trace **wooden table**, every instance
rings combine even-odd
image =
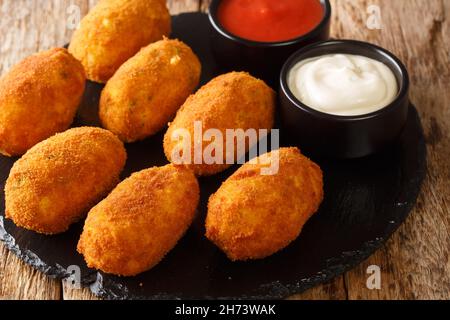
[[[292,298],[299,299],[450,299],[450,214],[449,210],[450,196],[450,89],[449,50],[450,28],[450,0],[333,0],[332,36],[338,38],[349,38],[369,41],[381,45],[398,55],[408,67],[412,81],[411,99],[419,111],[427,138],[428,158],[428,173],[415,209],[405,223],[386,244],[364,263],[327,284],[319,286]],[[55,46],[61,46],[68,42],[72,33],[71,23],[73,4],[78,5],[83,17],[98,0],[0,0],[0,74],[6,72],[12,64],[32,53]],[[15,255],[9,252],[0,243],[0,299],[94,299],[88,290],[75,290],[67,288],[61,281],[51,279],[21,262]],[[188,11],[207,11],[209,0],[170,0],[168,4],[172,14]],[[371,265],[378,265],[381,269],[381,289],[370,290],[366,288],[367,268]]]

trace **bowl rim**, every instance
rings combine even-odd
[[[212,0],[209,6],[208,14],[209,20],[214,29],[222,35],[230,40],[247,46],[256,47],[280,47],[287,46],[307,41],[317,36],[321,32],[323,28],[326,28],[329,23],[331,19],[332,8],[329,0],[319,0],[322,5],[324,9],[324,14],[321,21],[317,25],[315,28],[305,34],[295,38],[283,41],[273,42],[263,42],[252,40],[246,39],[233,34],[226,30],[221,24],[217,16],[217,12],[220,4],[222,0]]]
[[[303,47],[292,54],[286,61],[281,69],[279,81],[280,87],[280,94],[283,93],[295,107],[314,116],[328,120],[343,121],[352,121],[372,119],[388,113],[401,104],[409,92],[410,82],[408,71],[402,61],[391,52],[377,45],[367,42],[349,39],[334,39],[322,41]],[[291,91],[288,84],[288,74],[292,67],[297,63],[302,60],[302,56],[315,48],[327,46],[336,46],[346,45],[350,48],[363,48],[371,50],[379,57],[387,58],[397,67],[396,70],[387,65],[391,71],[403,80],[399,83],[399,87],[397,95],[393,101],[381,109],[366,114],[356,115],[337,115],[319,111],[308,106],[299,100]],[[369,57],[378,61],[383,62],[379,59]],[[364,54],[356,53],[355,54],[364,56]]]

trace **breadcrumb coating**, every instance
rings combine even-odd
[[[68,50],[84,65],[88,78],[93,81],[103,83],[107,82],[122,64],[137,53],[141,48],[170,34],[171,28],[171,18],[165,2],[161,0],[101,0],[82,20],[79,27],[74,33]]]
[[[119,181],[119,175],[123,168],[126,160],[126,152],[121,141],[109,131],[99,128],[81,127],[71,129],[55,135],[33,147],[13,165],[5,186],[5,195],[6,217],[12,219],[16,225],[27,229],[46,234],[54,234],[66,231],[70,225],[84,217],[89,209],[108,193]]]
[[[269,256],[282,249],[298,237],[305,223],[318,209],[323,197],[323,187],[322,172],[319,166],[301,154],[297,148],[282,148],[278,151],[274,151],[268,156],[279,156],[279,172],[274,175],[261,175],[260,171],[264,164],[254,164],[246,163],[224,182],[217,192],[210,197],[206,222],[206,236],[222,250],[232,260],[260,259]]]
[[[27,150],[37,143],[57,133],[65,130],[71,125],[85,89],[85,73],[82,65],[64,48],[54,48],[49,50],[35,54],[25,59],[16,65],[0,79],[0,153],[7,156],[16,156],[24,154]]]
[[[194,163],[194,136],[194,121],[201,121],[203,133],[210,128],[218,129],[222,134],[225,142],[226,129],[257,129],[272,129],[274,121],[275,103],[275,92],[261,80],[255,78],[245,72],[231,72],[215,78],[198,90],[195,94],[190,96],[179,110],[174,120],[169,126],[164,138],[164,151],[168,160],[172,162],[172,153],[180,142],[172,139],[173,133],[179,129],[186,129],[190,134],[191,163],[184,165],[194,171],[196,175],[203,176],[213,175],[226,169],[231,165],[226,163],[227,151],[226,142],[223,143],[223,160],[221,164]],[[211,143],[207,141],[202,141],[203,150]],[[234,155],[236,161],[237,144],[234,140]],[[246,151],[250,147],[247,142]]]
[[[132,142],[143,139],[156,133],[165,127],[173,118],[179,108],[198,85],[201,71],[201,66],[197,57],[187,45],[180,41],[165,38],[146,47],[120,67],[114,76],[110,79],[102,92],[99,110],[99,116],[104,127],[118,135],[125,142]]]
[[[122,182],[102,201],[90,211],[86,220],[83,232],[78,243],[78,250],[84,257],[88,266],[109,273],[124,276],[132,276],[150,269],[161,261],[166,254],[173,248],[189,227],[194,217],[199,199],[199,187],[195,176],[190,170],[169,164],[163,167],[156,167],[144,170],[133,174]]]

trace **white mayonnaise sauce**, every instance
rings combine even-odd
[[[384,108],[394,100],[398,93],[398,85],[395,77],[391,69],[381,62],[364,56],[345,54],[331,54],[312,58],[301,61],[292,68],[288,75],[288,84],[291,91],[302,103],[315,110],[330,114],[347,116],[367,114]]]

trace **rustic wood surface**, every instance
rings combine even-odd
[[[449,45],[450,33],[449,26],[450,0],[332,0],[333,11],[332,36],[338,38],[352,38],[376,43],[392,51],[402,59],[409,69],[412,81],[411,99],[419,111],[427,138],[428,158],[428,173],[417,204],[411,215],[406,222],[385,245],[366,261],[353,270],[327,284],[312,289],[291,299],[450,299],[450,217],[449,213],[450,193],[450,94]],[[0,74],[6,72],[12,65],[31,53],[67,43],[73,31],[74,5],[78,6],[80,15],[84,16],[98,0],[0,0]],[[0,299],[95,299],[88,289],[79,290],[71,289],[60,281],[50,279],[23,263],[0,244]],[[209,0],[168,0],[172,14],[188,11],[207,11]],[[381,269],[381,289],[370,290],[366,287],[367,269],[371,265],[378,265]],[[370,29],[376,9],[378,5],[381,20],[380,29]]]

